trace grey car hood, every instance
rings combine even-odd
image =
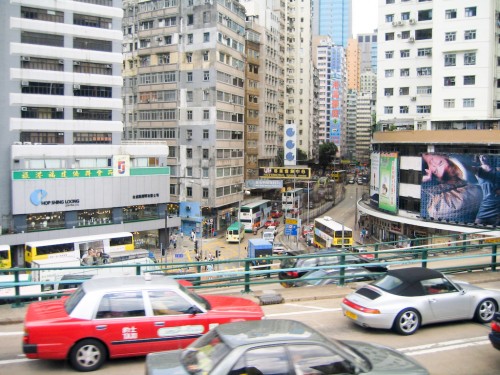
[[[379,375],[426,375],[430,374],[427,370],[411,358],[396,350],[391,348],[379,345],[356,341],[352,341],[342,340],[342,342],[348,345],[355,350],[368,359],[372,366],[371,371],[362,374]]]
[[[182,350],[173,350],[175,351],[170,351],[154,353],[148,354],[146,358],[146,375],[190,375],[182,365],[180,361]]]

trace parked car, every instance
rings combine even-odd
[[[259,321],[231,323],[217,326],[184,350],[149,354],[146,359],[146,375],[178,375],[201,374],[219,375],[262,374],[376,374],[403,373],[407,375],[428,374],[427,370],[411,358],[396,350],[387,347],[360,341],[330,339],[303,323],[291,320],[267,319]]]
[[[283,212],[280,210],[272,210],[270,214],[271,218],[279,218],[283,216]]]
[[[339,283],[340,272],[340,268],[333,269],[321,269],[309,271],[299,278],[296,279],[292,284],[293,287],[310,286],[319,286]],[[388,270],[384,267],[380,267],[380,272],[376,272],[369,268],[363,267],[344,267],[344,283],[350,282],[369,281],[377,279],[383,276],[383,273]]]
[[[474,319],[481,323],[487,323],[491,321],[500,304],[500,291],[483,289],[465,282],[453,281],[438,271],[426,268],[413,267],[388,271],[384,277],[358,289],[344,298],[341,305],[345,316],[358,325],[366,327],[385,329],[393,329],[398,333],[404,335],[410,335],[416,332],[421,325],[459,320]]]
[[[73,368],[80,371],[94,371],[101,367],[107,358],[142,356],[152,352],[182,348],[188,345],[215,325],[244,320],[258,320],[265,316],[260,306],[247,298],[205,295],[199,295],[182,285],[174,279],[164,276],[154,276],[146,274],[145,276],[94,278],[84,281],[70,296],[59,299],[31,303],[28,308],[24,322],[23,352],[29,359],[42,359],[59,360],[68,359]]]
[[[500,350],[500,313],[496,312],[493,319],[491,323],[491,331],[489,334],[489,339],[491,343],[495,349]]]
[[[306,257],[292,257],[283,259],[280,264],[280,268],[283,269],[278,275],[279,279],[282,280],[281,285],[284,287],[290,287],[293,283],[286,280],[296,279],[319,266],[337,265],[340,263],[340,259],[339,255],[343,252],[339,249],[327,249],[308,254],[307,253],[297,254],[298,255],[309,255]],[[345,264],[363,264],[371,268],[372,271],[377,272],[385,272],[387,268],[375,265],[371,266],[369,265],[370,261],[369,260],[354,254],[347,254],[345,257]],[[293,270],[284,270],[286,269],[295,269]]]

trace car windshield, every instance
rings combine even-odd
[[[187,295],[199,304],[203,306],[205,310],[210,310],[211,308],[210,304],[206,299],[180,284],[179,283],[179,288]]]
[[[82,285],[80,285],[76,290],[76,291],[71,294],[66,300],[64,303],[64,307],[68,315],[72,314],[71,313],[85,295],[85,292]]]
[[[216,366],[219,361],[230,353],[230,349],[221,339],[215,330],[211,330],[206,334],[198,339],[183,352],[181,357],[181,361],[186,370],[191,374],[208,374]]]

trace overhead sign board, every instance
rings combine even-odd
[[[255,179],[253,180],[246,180],[245,183],[245,188],[251,189],[253,188],[257,189],[270,188],[283,188],[283,180],[259,179]]]
[[[260,167],[259,170],[259,177],[266,179],[300,179],[309,180],[311,177],[311,169],[306,167],[299,168],[281,167]]]

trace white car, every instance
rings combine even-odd
[[[272,251],[273,255],[280,255],[284,253],[284,252],[288,250],[284,245],[284,244],[278,242],[274,242],[273,245]]]
[[[452,281],[440,272],[431,269],[418,267],[413,267],[401,269],[390,270],[380,279],[370,284],[363,286],[343,299],[341,306],[345,316],[355,323],[363,327],[383,329],[392,329],[403,335],[410,335],[416,332],[421,325],[462,320],[473,319],[483,324],[491,322],[500,305],[500,291],[484,289],[464,282]]]

